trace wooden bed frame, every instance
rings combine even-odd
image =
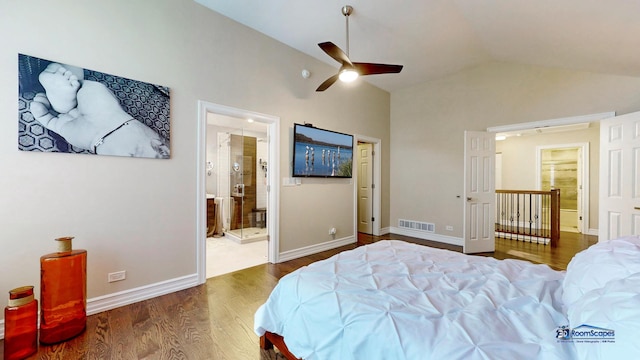
[[[274,348],[274,346],[284,355],[287,360],[301,360],[301,359],[292,354],[287,347],[283,337],[277,334],[268,331],[260,337],[260,347],[265,350],[269,350]]]

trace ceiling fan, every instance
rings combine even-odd
[[[341,66],[337,74],[332,76],[323,82],[316,90],[318,92],[326,90],[339,79],[344,82],[349,82],[353,81],[360,76],[393,73],[398,73],[402,70],[403,65],[382,64],[353,62],[349,59],[349,17],[353,12],[353,7],[348,5],[344,5],[341,10],[346,19],[346,53],[337,46],[331,42],[324,42],[318,44],[321,49],[331,57],[340,63]]]

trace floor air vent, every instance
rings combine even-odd
[[[423,222],[400,219],[399,219],[398,223],[400,228],[412,229],[413,230],[428,232],[432,233],[435,232],[435,225],[436,224]]]

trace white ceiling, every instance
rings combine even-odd
[[[354,11],[350,18],[350,57],[352,61],[403,64],[404,68],[400,74],[391,74],[367,76],[365,80],[387,91],[391,91],[444,76],[474,65],[493,60],[573,69],[622,75],[640,76],[640,0],[331,0],[195,0],[211,9],[335,67],[337,72],[338,64],[316,45],[321,42],[330,41],[346,51],[345,17],[340,13],[343,5],[353,5]],[[332,73],[314,73],[314,69],[309,69],[312,73],[311,79],[319,84]]]

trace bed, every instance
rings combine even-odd
[[[255,315],[254,329],[264,349],[274,345],[289,359],[555,359],[597,358],[606,354],[608,358],[627,358],[635,353],[640,359],[640,343],[634,338],[640,329],[640,238],[628,237],[594,245],[573,257],[566,272],[553,270],[547,266],[519,260],[498,260],[488,257],[475,256],[394,240],[387,240],[349,250],[297,270],[283,277]],[[590,341],[584,337],[593,329],[600,331]]]

